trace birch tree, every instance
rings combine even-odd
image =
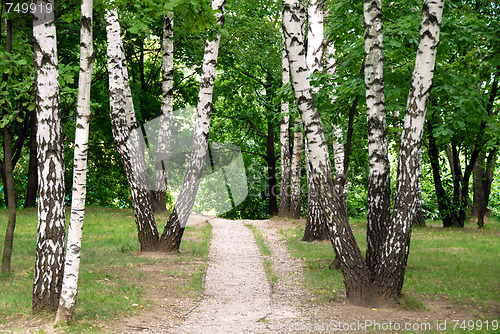
[[[64,165],[60,102],[60,91],[57,52],[56,29],[54,21],[54,11],[38,10],[34,12],[33,31],[37,126],[37,148],[39,185],[37,238],[32,307],[34,313],[45,311],[55,312],[57,310],[61,287],[64,261],[65,214]],[[39,0],[35,2],[38,8],[54,8],[54,0]]]
[[[379,260],[380,250],[385,240],[386,234],[386,226],[390,211],[390,169],[388,155],[388,144],[386,118],[383,69],[384,60],[383,49],[383,30],[381,0],[364,0],[365,49],[365,80],[366,94],[369,172],[368,180],[367,211],[367,261],[369,266],[377,264]]]
[[[411,224],[415,210],[416,170],[420,157],[418,153],[420,148],[427,103],[431,87],[443,8],[443,0],[424,0],[418,50],[407,109],[404,119],[404,127],[402,132],[394,210],[390,219],[386,219],[387,233],[380,255],[381,260],[376,267],[369,267],[368,263],[374,264],[365,260],[355,240],[346,216],[342,214],[341,198],[336,191],[322,123],[315,103],[307,76],[307,68],[304,53],[304,39],[302,34],[298,12],[300,4],[298,0],[283,0],[283,27],[286,37],[286,43],[290,65],[291,79],[296,101],[304,123],[314,182],[321,194],[320,199],[321,206],[326,217],[331,241],[339,256],[348,300],[356,304],[374,306],[393,302],[401,293],[409,249],[411,232]]]
[[[310,76],[317,72],[322,72],[324,65],[324,13],[323,0],[311,0],[307,9],[308,24],[307,43],[307,52],[306,61]],[[308,207],[304,235],[301,241],[306,241],[311,242],[315,240],[324,240],[328,238],[328,232],[326,226],[325,218],[322,212],[319,200],[320,195],[316,188],[312,179],[312,171],[309,159],[311,158],[307,149],[305,155],[307,181],[308,201]],[[312,88],[314,92],[317,93],[317,89]],[[307,146],[307,136],[305,139]]]
[[[141,251],[154,251],[158,249],[159,236],[151,205],[151,197],[147,185],[143,147],[141,148],[137,129],[137,125],[125,58],[121,38],[120,27],[117,8],[106,10],[105,16],[107,37],[107,57],[109,81],[110,113],[113,136],[120,155],[129,187],[134,211]]]
[[[294,124],[294,140],[292,156],[291,171],[291,195],[290,214],[292,218],[299,219],[301,215],[301,165],[303,145],[303,135],[301,127],[302,123],[300,117],[296,117]]]
[[[160,239],[160,249],[167,252],[178,251],[186,223],[195,201],[196,195],[205,165],[208,151],[208,139],[210,127],[210,122],[213,105],[212,101],[220,39],[221,37],[218,32],[214,39],[205,41],[205,49],[202,68],[202,74],[198,98],[198,106],[195,129],[191,154],[181,189],[173,210],[169,217],[163,233]],[[224,10],[225,0],[212,0],[212,8],[216,13],[217,24],[222,28],[224,23]]]
[[[406,266],[409,251],[412,223],[416,210],[418,183],[421,155],[420,155],[422,136],[436,62],[436,56],[442,19],[444,0],[425,0],[423,4],[418,46],[404,120],[404,124],[400,142],[397,179],[395,197],[387,239],[382,250],[381,264],[376,271],[379,287],[379,298],[385,300],[399,296],[403,285]]]
[[[173,27],[174,21],[173,12],[169,12],[164,16],[162,51],[163,55],[162,60],[162,99],[161,110],[162,114],[160,122],[160,127],[158,135],[158,149],[155,169],[154,182],[154,189],[152,193],[153,207],[154,212],[166,210],[166,197],[168,173],[168,167],[171,133],[171,127],[173,111],[173,86],[174,58]]]
[[[279,217],[286,217],[290,216],[291,184],[291,165],[290,142],[290,126],[289,103],[284,100],[281,103],[281,110],[282,118],[280,126],[280,144],[281,166],[281,181],[280,188],[279,211]],[[282,57],[282,86],[289,84],[289,67],[288,60],[284,43],[284,38],[283,36]]]
[[[55,322],[66,322],[74,317],[78,287],[78,278],[80,262],[82,236],[85,210],[86,188],[87,155],[89,132],[89,126],[91,113],[90,106],[90,95],[92,72],[94,60],[92,18],[93,0],[83,0],[81,6],[80,56],[80,67],[75,137],[73,183],[71,214],[69,229],[62,287],[60,300]]]

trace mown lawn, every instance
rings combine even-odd
[[[75,321],[67,330],[75,332],[98,331],[97,324],[113,320],[136,311],[135,305],[144,305],[143,289],[136,283],[143,274],[136,268],[156,260],[139,255],[139,246],[133,211],[129,209],[116,209],[89,207],[86,211],[79,283],[79,290]],[[33,275],[35,256],[37,215],[34,209],[18,210],[12,262],[12,274],[0,276],[0,328],[25,321],[30,320]],[[169,261],[175,262],[181,261],[186,262],[195,261],[203,264],[184,274],[191,277],[188,287],[194,290],[201,289],[211,232],[210,225],[200,228],[187,228],[185,234],[186,242],[181,243],[181,253],[173,255]],[[0,244],[2,250],[8,214],[6,210],[0,210],[0,230],[2,237]],[[161,229],[164,223],[163,219],[157,223]]]
[[[439,222],[429,222],[427,227],[413,229],[410,251],[403,292],[407,296],[411,296],[410,300],[418,300],[422,298],[448,298],[457,304],[475,307],[479,307],[486,311],[491,307],[492,303],[500,304],[500,263],[499,259],[500,249],[500,222],[491,220],[484,230],[479,230],[475,224],[469,224],[464,229],[454,228],[443,229]],[[309,290],[313,291],[316,296],[318,302],[326,302],[336,299],[344,290],[342,272],[328,268],[334,256],[330,242],[312,243],[300,242],[303,235],[303,226],[298,226],[293,229],[283,231],[287,238],[287,244],[294,257],[304,258],[307,267],[306,274]],[[351,220],[350,222],[358,242],[364,254],[366,248],[366,222],[362,220]],[[425,309],[425,305],[412,305],[417,308],[421,307]]]

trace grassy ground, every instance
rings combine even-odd
[[[253,234],[261,254],[263,257],[263,265],[268,279],[272,288],[276,285],[278,278],[275,272],[274,273],[272,262],[270,258],[272,256],[272,252],[265,240],[262,234],[258,229],[258,228],[252,225],[248,224],[246,226],[251,230]]]
[[[82,332],[94,327],[99,323],[109,321],[134,312],[137,306],[147,303],[143,296],[144,290],[137,282],[148,278],[137,268],[157,260],[151,257],[140,256],[135,223],[132,210],[122,209],[106,209],[89,207],[86,212],[79,284],[79,290],[75,323],[66,330],[76,332]],[[22,322],[30,319],[37,220],[35,209],[18,211],[12,263],[13,272],[9,275],[0,277],[0,327]],[[201,228],[187,228],[181,248],[181,253],[173,255],[167,260],[172,263],[193,261],[199,265],[192,267],[182,267],[177,274],[190,277],[185,289],[190,290],[201,290],[208,255],[208,246],[212,229],[208,224]],[[0,231],[5,231],[7,219],[7,211],[3,210],[0,213]],[[0,245],[4,245],[2,239]]]
[[[426,298],[447,298],[456,303],[488,311],[491,306],[500,304],[500,263],[499,259],[500,249],[500,222],[491,221],[484,230],[479,230],[472,223],[463,229],[445,229],[437,222],[430,222],[426,228],[413,229],[410,253],[405,279],[403,306],[410,309],[425,309],[425,305],[419,301]],[[334,256],[330,242],[306,243],[300,241],[303,235],[303,227],[297,225],[297,228],[283,231],[287,238],[287,245],[295,257],[303,258],[307,266],[306,275],[309,289],[315,293],[318,302],[326,302],[336,299],[344,290],[343,279],[340,271],[328,269]],[[350,220],[353,230],[363,252],[366,248],[366,222],[359,220]]]

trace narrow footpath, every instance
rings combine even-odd
[[[232,221],[218,218],[214,218],[209,222],[213,227],[213,234],[209,252],[210,260],[206,275],[204,299],[200,303],[197,308],[192,311],[178,327],[171,328],[168,332],[175,333],[288,333],[300,331],[300,325],[304,320],[298,307],[292,303],[284,303],[276,293],[273,294],[265,273],[261,255],[251,230],[246,225],[246,221]],[[277,274],[290,276],[294,273],[281,273],[278,267]],[[248,221],[262,226],[263,222]]]

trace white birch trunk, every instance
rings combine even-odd
[[[205,41],[205,49],[198,101],[198,110],[194,134],[193,147],[181,190],[160,240],[160,248],[165,251],[177,251],[179,248],[183,232],[194,203],[201,178],[202,173],[204,169],[208,150],[208,139],[210,127],[210,122],[213,105],[212,100],[220,38],[218,33],[214,39]],[[212,0],[212,9],[216,11],[216,17],[217,23],[221,28],[224,23],[224,8],[225,0]]]
[[[440,27],[442,20],[444,0],[424,0],[418,47],[404,121],[404,127],[402,132],[399,153],[398,176],[393,211],[387,237],[382,254],[382,264],[378,269],[377,278],[381,280],[382,291],[393,294],[388,296],[381,296],[385,299],[398,297],[403,285],[405,269],[409,251],[412,223],[415,213],[417,198],[415,194],[418,189],[418,171],[421,157],[420,153],[422,137],[426,113],[436,62],[436,53],[439,42]]]
[[[280,128],[281,178],[279,208],[279,217],[286,217],[290,215],[291,199],[291,165],[290,142],[289,132],[290,128],[289,103],[286,101],[281,101],[281,110],[282,118]],[[283,38],[282,55],[282,85],[284,86],[289,83],[289,66]]]
[[[37,129],[37,147],[39,184],[37,240],[33,292],[33,312],[48,311],[53,312],[57,310],[61,287],[64,261],[65,213],[64,165],[60,102],[60,91],[57,52],[56,31],[53,11],[36,11],[34,17],[33,33],[36,99]],[[54,0],[40,1],[34,3],[40,7],[54,6]]]
[[[117,9],[106,10],[105,14],[107,37],[107,54],[109,81],[110,114],[113,136],[124,167],[125,173],[129,187],[138,231],[138,236],[142,251],[153,251],[157,250],[159,237],[151,205],[151,201],[145,172],[144,149],[140,143],[139,132],[136,121],[127,68],[122,43]]]
[[[286,38],[286,44],[290,65],[291,80],[298,108],[301,114],[307,140],[307,148],[309,152],[314,182],[321,194],[320,203],[327,220],[330,238],[340,257],[340,265],[345,281],[347,298],[354,302],[361,302],[369,292],[369,282],[368,269],[345,215],[342,215],[342,206],[340,200],[335,194],[335,189],[331,165],[322,122],[313,97],[308,77],[309,75],[306,62],[304,48],[304,39],[300,25],[300,2],[296,0],[283,0],[283,28]]]
[[[323,72],[324,44],[324,9],[323,4],[324,0],[310,0],[307,9],[308,23],[307,46],[307,51],[306,62],[308,66],[310,75],[314,74],[316,71]]]
[[[290,182],[291,186],[291,198],[290,213],[292,218],[299,219],[301,215],[301,161],[303,145],[303,133],[301,127],[301,121],[300,117],[296,117],[294,124],[294,142],[292,155],[291,172],[291,178]]]
[[[306,61],[310,77],[316,72],[323,72],[324,44],[324,15],[323,0],[310,0],[307,9],[308,17],[307,52]],[[328,236],[325,219],[319,201],[320,194],[316,188],[312,179],[312,171],[309,160],[309,154],[306,149],[305,157],[308,198],[308,206],[304,236],[301,240],[310,242],[316,240],[325,240]],[[314,93],[317,93],[318,89],[312,88]],[[307,146],[307,137],[305,140]]]
[[[347,172],[345,169],[345,155],[343,131],[339,124],[331,124],[333,133],[332,142],[334,158],[335,178],[338,194],[345,197],[345,201],[347,201],[347,187],[346,186]],[[326,66],[327,75],[334,76],[336,72],[336,62],[334,57],[335,51],[334,41],[332,41],[327,45]],[[330,98],[333,103],[337,97],[333,93]],[[346,203],[346,212],[347,210],[347,202]],[[331,84],[335,85],[337,84],[333,83]]]
[[[372,269],[379,263],[380,259],[379,255],[386,236],[386,228],[390,215],[390,171],[388,155],[388,145],[385,104],[383,69],[384,57],[383,52],[382,17],[381,0],[364,0],[365,48],[365,80],[367,113],[369,170],[367,218],[367,265]]]
[[[82,232],[83,228],[86,193],[87,154],[89,130],[89,123],[91,114],[90,105],[90,95],[92,72],[94,60],[92,25],[92,18],[93,0],[83,0],[81,6],[80,70],[79,77],[79,85],[77,107],[77,115],[75,136],[73,184],[71,214],[66,253],[63,281],[60,300],[55,322],[67,322],[74,317],[78,288],[78,278],[81,252]]]
[[[161,110],[162,114],[158,136],[157,154],[155,168],[153,198],[153,207],[154,211],[161,211],[165,210],[169,160],[170,153],[171,127],[173,112],[173,84],[174,62],[173,23],[174,24],[173,12],[169,12],[164,18],[162,52],[163,50],[162,65],[162,99]]]

